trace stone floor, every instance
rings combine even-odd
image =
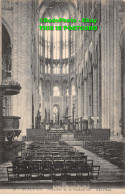
[[[93,159],[94,161],[94,165],[99,165],[100,167],[100,169],[99,180],[97,181],[102,182],[109,182],[124,181],[125,179],[125,172],[113,164],[103,158],[102,158],[95,154],[83,148],[80,147],[82,146],[72,146],[77,150],[81,152],[84,152],[87,157],[87,159]]]
[[[71,146],[72,146],[77,150],[84,153],[87,157],[87,159],[91,159],[94,160],[94,165],[99,165],[100,167],[100,171],[99,178],[100,179],[91,181],[91,184],[94,184],[111,185],[111,184],[115,186],[116,185],[122,186],[125,187],[125,171],[121,170],[120,168],[113,164],[103,158],[102,158],[95,154],[83,148],[82,149],[83,142],[79,141],[76,141],[74,137],[68,139],[69,135],[70,136],[69,134],[65,140],[63,139],[65,138],[61,139]]]

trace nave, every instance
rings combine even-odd
[[[125,12],[125,0],[82,0],[26,0],[22,1],[14,0],[0,0],[0,30],[2,37],[0,40],[0,101],[0,188],[45,188],[78,187],[92,188],[97,186],[102,187],[124,187],[125,147],[125,24],[124,20]],[[40,30],[43,24],[40,22],[40,18],[57,19],[61,18],[77,20],[75,26],[83,26],[83,18],[96,20],[97,30],[89,31],[63,29],[64,25],[71,26],[71,24],[63,22],[59,24],[62,30],[56,30],[56,23],[53,23],[54,30]],[[53,24],[46,23],[46,28]],[[87,23],[87,28],[92,24]]]

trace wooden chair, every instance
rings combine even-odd
[[[30,174],[30,179],[33,180],[39,180],[41,175],[42,164],[42,160],[38,160],[40,161],[34,161],[32,162],[32,166]]]
[[[71,174],[70,168],[71,166],[75,166],[76,165],[75,160],[68,160],[70,159],[64,161],[64,175],[66,179],[67,180],[70,175],[71,177],[70,172]]]
[[[18,179],[18,172],[17,167],[11,166],[12,167],[7,167],[7,169],[8,181],[10,181],[14,180],[14,181]]]
[[[93,161],[95,160],[87,160],[87,166],[91,167],[90,168],[90,170],[91,170],[93,166]]]
[[[52,180],[52,175],[53,167],[52,160],[43,160],[41,172],[41,179],[46,180]]]
[[[31,171],[29,170],[32,170],[28,167],[21,165],[23,166],[19,166],[18,169],[18,180],[28,180],[30,176]]]
[[[64,161],[62,160],[54,160],[53,165],[52,179],[54,182],[58,180],[60,180],[62,184],[63,174],[64,176]]]
[[[92,166],[91,169],[91,175],[90,175],[92,179],[98,179],[99,177],[100,166]]]
[[[78,165],[77,167],[76,180],[77,181],[89,181],[90,179],[90,167],[86,165]]]
[[[58,155],[60,156],[54,156],[52,157],[53,161],[56,160],[62,160],[62,156]]]
[[[74,180],[76,181],[77,167],[74,161],[72,164],[66,164],[65,169],[65,176],[67,183]]]

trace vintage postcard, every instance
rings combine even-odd
[[[70,192],[75,193],[91,193],[95,192],[104,193],[124,193],[125,183],[125,0],[0,0],[0,111],[0,193],[18,192],[35,193],[39,192],[64,193]]]

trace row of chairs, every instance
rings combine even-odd
[[[93,160],[87,160],[87,156],[83,153],[78,152],[78,151],[71,146],[65,144],[61,144],[61,145],[54,139],[50,140],[46,138],[46,141],[44,138],[40,139],[35,138],[35,142],[29,142],[29,144],[24,144],[24,142],[22,146],[21,153],[22,157],[16,159],[18,160],[14,161],[13,162],[13,166],[7,168],[8,177],[8,181],[26,179],[26,180],[33,179],[41,180],[48,179],[52,179],[50,180],[54,181],[57,179],[62,181],[64,180],[69,181],[73,179],[77,181],[78,180],[89,180],[94,178],[98,179],[99,175],[100,166],[96,166],[93,164]]]
[[[83,146],[85,148],[95,153],[101,157],[102,157],[108,160],[114,164],[120,167],[120,168],[124,168],[125,164],[125,143],[113,141],[90,141],[92,142],[86,141]]]
[[[49,154],[37,153],[36,154],[30,153],[28,155],[24,155],[23,153],[23,159],[28,160],[26,159],[31,160],[35,159],[38,160],[46,160],[44,159],[49,160],[53,160],[51,161],[55,160],[59,160],[57,159],[62,160],[80,160],[87,161],[87,156],[79,154],[71,155],[64,153],[65,154],[61,153],[59,155],[58,151],[57,154],[55,152],[53,156],[53,153]]]
[[[76,151],[74,148],[61,145],[61,146],[53,144],[48,144],[44,145],[40,144],[37,142],[38,143],[33,143],[27,148],[23,147],[25,148],[22,148],[22,155],[23,157],[27,156],[31,156],[32,155],[34,157],[44,157],[46,156],[53,157],[61,155],[63,156],[66,155],[75,155]]]
[[[8,179],[8,181],[15,180],[19,180],[23,179],[27,180],[31,179],[32,180],[36,179],[37,180],[43,180],[47,179],[54,181],[59,180],[64,181],[68,181],[72,180],[72,178],[77,181],[78,180],[80,181],[85,180],[89,181],[88,180],[96,178],[96,180],[99,176],[99,173],[100,167],[86,164],[86,165],[79,161],[78,160],[78,164],[76,161],[65,161],[65,162],[60,160],[56,161],[54,161],[53,165],[51,161],[45,161],[35,161],[29,162],[31,161],[25,161],[20,165],[16,166],[16,165],[11,167],[7,167]]]
[[[41,140],[45,140],[43,141],[47,140],[51,140],[54,141],[52,140],[57,141],[61,138],[61,134],[63,134],[61,132],[57,133],[58,132],[54,133],[56,132],[51,133],[53,132],[49,133],[45,133],[44,135],[40,136],[34,136],[36,137],[32,136],[28,136],[27,140],[30,141],[31,140],[35,141],[39,140],[37,141]]]
[[[25,159],[40,159],[38,160],[47,159],[70,159],[82,159],[87,160],[87,158],[88,157],[84,156],[84,153],[80,153],[75,150],[77,149],[70,147],[72,146],[65,145],[53,144],[53,142],[50,143],[52,144],[47,144],[43,146],[43,145],[38,142],[33,142],[35,143],[31,143],[31,145],[27,148],[22,149],[22,157]]]
[[[93,140],[102,141],[108,141],[110,138],[110,130],[108,129],[88,129],[80,132],[78,131],[74,133],[74,137],[79,141],[95,141]]]
[[[84,158],[74,158],[70,157],[72,158],[69,157],[60,159],[60,157],[57,157],[52,160],[53,159],[48,159],[44,158],[40,160],[41,159],[37,160],[39,159],[27,160],[22,160],[22,157],[16,157],[19,159],[17,160],[14,162],[13,161],[13,166],[27,166],[25,165],[29,166],[30,164],[34,164],[42,166],[44,166],[45,163],[50,165],[52,166],[56,163],[63,165],[65,168],[65,165],[69,164],[73,164],[77,166],[78,165],[86,165],[90,167],[94,166],[93,165],[93,160],[88,160],[87,157],[86,155]]]

